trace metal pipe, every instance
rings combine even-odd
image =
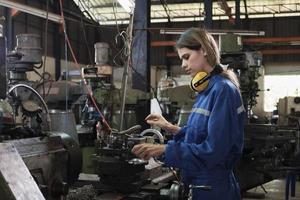
[[[29,14],[30,14],[46,19],[47,17],[47,12],[43,10],[35,8],[19,3],[14,2],[10,0],[1,0],[0,3],[1,6],[4,6],[9,8],[13,8]],[[61,23],[61,16],[53,13],[48,13],[48,19],[52,21],[57,23]]]
[[[212,12],[213,4],[211,0],[204,0],[204,9],[205,11],[204,24],[206,28],[212,28],[213,22],[212,17],[213,13]]]
[[[226,30],[216,29],[212,30],[208,29],[206,30],[212,35],[224,35],[228,33],[232,33],[237,35],[246,36],[264,36],[265,34],[265,32],[263,31],[257,31],[239,30]],[[186,29],[177,29],[179,28],[173,29],[168,28],[164,29],[160,29],[160,34],[170,34],[179,35],[183,33]]]
[[[128,56],[126,64],[124,68],[123,76],[122,81],[122,96],[120,118],[120,126],[119,128],[121,132],[123,129],[124,119],[124,115],[126,99],[126,95],[128,78],[128,73],[129,67],[131,63],[131,52],[132,38],[133,24],[134,14],[131,14],[131,18],[130,23],[128,27],[129,42],[128,43]]]
[[[5,8],[4,11],[6,20],[5,21],[5,25],[6,25],[5,29],[5,33],[4,35],[6,36],[7,40],[7,50],[11,51],[13,48],[13,21],[10,11],[11,13],[11,9],[9,8]]]
[[[296,55],[300,54],[300,49],[274,49],[276,50],[272,49],[268,49],[270,50],[258,50],[264,55],[284,55],[291,54]],[[167,54],[166,52],[166,57],[178,57],[178,54],[175,52],[168,52]]]
[[[169,46],[175,46],[176,42],[174,41],[152,41],[151,44],[152,47]]]
[[[143,136],[148,133],[151,133],[157,136],[158,136],[160,143],[161,144],[165,143],[164,142],[164,137],[163,136],[158,130],[154,129],[146,129],[139,134],[142,136]]]
[[[243,44],[260,43],[264,43],[281,42],[291,42],[300,41],[300,36],[295,36],[291,37],[271,37],[257,38],[253,38],[243,39]]]
[[[272,49],[268,50],[260,50],[260,52],[264,55],[280,55],[295,54],[300,54],[300,49],[279,49],[277,50]]]
[[[258,44],[264,43],[287,42],[291,42],[289,43],[295,42],[295,44],[298,44],[300,41],[300,36],[293,36],[291,37],[271,37],[253,38],[248,38],[242,39],[242,43],[245,44],[255,44],[260,43]],[[151,46],[155,47],[168,46],[175,46],[176,42],[174,41],[152,41],[151,44]]]

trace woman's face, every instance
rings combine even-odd
[[[185,71],[188,74],[193,77],[199,72],[201,71],[206,72],[211,72],[213,68],[208,63],[206,58],[206,54],[202,48],[201,48],[198,50],[193,50],[183,47],[185,48],[181,48],[177,49],[177,50],[179,57],[182,61],[182,67]]]

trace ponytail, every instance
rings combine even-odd
[[[224,70],[221,74],[223,76],[228,79],[236,86],[239,91],[240,89],[240,84],[238,79],[236,75],[232,70],[228,69]]]

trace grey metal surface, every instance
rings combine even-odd
[[[5,143],[13,144],[21,156],[24,162],[43,194],[47,196],[47,200],[60,200],[62,196],[66,195],[68,192],[68,186],[77,180],[79,174],[81,169],[82,159],[79,147],[75,141],[67,134],[59,132],[51,132],[49,137],[40,137],[8,141]],[[19,184],[23,184],[23,178],[18,179]]]
[[[66,111],[58,110],[50,110],[51,128],[52,131],[58,131],[66,133],[69,135],[78,143],[78,137],[76,128],[76,124],[75,117],[72,111],[70,110]]]
[[[17,46],[16,44],[15,50],[23,55],[20,61],[20,62],[39,63],[42,61],[42,53],[41,42],[41,38],[39,35],[33,34],[20,34],[16,36],[17,42]]]
[[[99,43],[95,43],[94,45],[95,51],[95,62],[98,66],[99,65],[107,64],[107,63],[109,59],[109,47],[108,43],[100,42]]]
[[[43,200],[45,199],[39,189],[39,188],[35,182],[28,169],[14,145],[9,143],[0,143],[0,175],[1,173],[0,179],[0,183],[1,199],[10,200]]]
[[[6,82],[7,77],[6,68],[5,64],[7,47],[7,42],[5,37],[0,37],[0,71],[0,99],[4,99],[6,98],[7,84],[7,80]]]

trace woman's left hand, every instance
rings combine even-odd
[[[155,144],[144,143],[136,145],[135,145],[132,150],[132,153],[141,158],[145,160],[149,160],[152,157],[158,156],[162,155],[165,151],[165,145],[159,144]]]

